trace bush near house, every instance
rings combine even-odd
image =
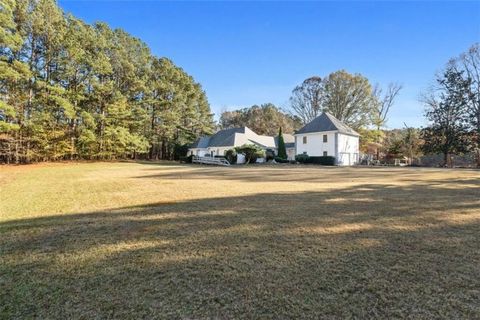
[[[335,165],[335,157],[331,156],[309,156],[306,154],[300,154],[295,157],[296,161],[300,163],[309,163],[323,165],[331,166]]]
[[[316,156],[314,157],[309,157],[309,163],[318,164],[322,165],[331,166],[335,165],[335,157],[331,156]]]
[[[271,149],[267,149],[265,153],[266,155],[266,160],[267,162],[275,159],[276,158],[275,153],[275,151]]]
[[[295,160],[300,163],[307,163],[309,162],[309,158],[311,158],[306,154],[300,154],[295,156]]]
[[[230,149],[226,151],[225,156],[225,157],[230,164],[235,164],[237,161],[237,151],[236,153],[235,149]]]
[[[235,150],[238,153],[236,154],[241,153],[245,155],[245,160],[247,164],[250,163],[255,163],[258,158],[264,158],[265,156],[265,151],[259,147],[255,145],[251,144],[246,144],[239,147],[236,147]]]
[[[281,157],[277,156],[274,158],[275,162],[280,163],[289,163],[290,161]]]
[[[179,159],[180,162],[187,163],[192,163],[193,155],[188,155],[190,156],[181,156]]]

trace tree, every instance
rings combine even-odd
[[[439,152],[444,155],[444,166],[451,165],[448,155],[453,154],[467,152],[470,146],[470,139],[465,111],[468,103],[468,95],[470,83],[463,78],[463,71],[458,71],[449,64],[442,75],[438,76],[436,80],[437,86],[424,96],[424,102],[426,105],[426,116],[430,123],[430,125],[422,130],[421,135],[424,141],[423,150],[428,153],[434,153]]]
[[[221,114],[219,122],[220,129],[223,129],[247,126],[248,127],[258,134],[265,135],[269,135],[273,136],[277,134],[277,128],[282,127],[287,133],[292,133],[301,126],[300,120],[296,117],[290,115],[283,112],[274,105],[270,103],[259,105],[255,105],[251,107],[233,111],[226,111]]]
[[[265,151],[258,146],[253,144],[244,144],[244,145],[237,147],[234,148],[237,154],[242,154],[245,156],[245,160],[247,164],[251,163],[255,163],[258,158],[265,157]]]
[[[420,136],[420,132],[417,128],[409,127],[405,124],[405,128],[403,131],[403,136],[401,150],[404,156],[406,156],[409,160],[409,164],[412,164],[413,159],[418,157],[421,155],[421,151],[423,143]]]
[[[421,139],[419,130],[405,125],[405,128],[399,129],[395,129],[385,132],[385,140],[383,145],[383,149],[387,157],[400,157],[402,156],[407,158],[410,165],[413,160],[421,155],[421,147],[423,143]]]
[[[325,80],[325,99],[324,103],[325,109],[335,117],[355,129],[361,128],[370,124],[375,103],[375,98],[373,95],[372,88],[367,78],[359,74],[350,74],[344,70],[340,70],[329,75]]]
[[[290,107],[291,113],[299,117],[304,125],[308,123],[323,112],[328,112],[345,123],[356,129],[370,125],[372,120],[376,101],[373,91],[368,79],[359,74],[350,74],[343,70],[332,73],[322,80],[320,77],[312,77],[307,79],[293,90],[290,100]]]
[[[321,114],[325,109],[324,101],[325,99],[325,83],[319,76],[313,76],[303,81],[303,83],[293,89],[290,99],[290,106],[292,114],[300,118],[302,124],[306,124]]]
[[[288,156],[287,155],[285,144],[282,132],[282,128],[280,126],[278,136],[278,157],[279,157],[283,159],[287,159]]]
[[[372,114],[372,118],[371,122],[375,127],[378,133],[376,143],[381,144],[383,136],[381,129],[386,125],[387,119],[388,114],[392,107],[396,98],[402,87],[401,85],[394,83],[390,83],[384,93],[382,89],[377,83],[373,91],[374,100]],[[376,154],[378,160],[380,151],[378,147]]]
[[[148,157],[147,151],[156,158],[172,158],[179,147],[193,141],[200,135],[212,132],[214,125],[207,98],[201,86],[189,75],[167,59],[154,57],[145,43],[120,29],[113,30],[105,23],[88,24],[70,15],[65,15],[54,0],[2,0],[0,7],[0,162],[24,162],[69,159],[104,159]]]
[[[459,70],[463,71],[463,77],[465,81],[469,81],[470,85],[468,87],[468,97],[467,112],[469,116],[469,122],[472,128],[475,133],[473,138],[477,164],[477,167],[480,167],[480,43],[476,43],[466,52],[461,55],[456,61],[451,61],[458,71]]]

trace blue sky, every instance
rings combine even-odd
[[[183,68],[202,84],[207,93],[212,109],[218,115],[221,111],[270,102],[286,109],[291,90],[306,78],[315,75],[324,76],[339,69],[362,74],[372,82],[387,86],[388,82],[400,82],[404,87],[390,115],[388,125],[391,129],[401,127],[405,121],[409,126],[424,126],[422,105],[418,102],[419,94],[432,83],[435,74],[450,58],[458,55],[480,39],[480,1],[416,1],[288,2],[218,1],[214,2],[110,1],[60,0],[59,4],[63,9],[88,22],[104,21],[114,28],[121,28],[146,42],[156,56],[166,56]]]

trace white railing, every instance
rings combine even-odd
[[[208,164],[215,165],[230,166],[230,165],[229,161],[224,158],[205,157],[193,156],[192,161],[192,163]]]

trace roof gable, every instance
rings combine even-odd
[[[359,135],[356,131],[352,129],[329,113],[323,112],[322,114],[314,119],[309,123],[296,132],[296,134],[312,133],[317,132],[333,131],[337,131],[344,134],[359,136]]]

